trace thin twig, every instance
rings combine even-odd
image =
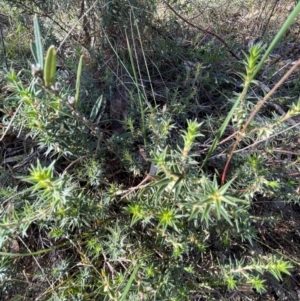
[[[77,163],[78,162],[86,158],[88,158],[88,155],[83,155],[85,156],[82,156],[78,158],[74,161],[69,164],[65,169],[62,174],[62,176],[66,174],[67,170],[71,168],[70,167]]]
[[[88,15],[89,12],[95,7],[98,2],[98,0],[96,0],[82,16],[75,22],[64,38],[61,42],[58,48],[57,49],[58,52],[60,50],[67,39],[71,34],[79,22],[81,22],[86,15]],[[86,49],[86,46],[85,47]]]
[[[153,179],[154,178],[150,175],[147,175],[142,181],[141,183],[140,183],[136,186],[129,189],[128,188],[128,192],[120,198],[122,199],[126,198],[129,195],[136,190],[144,188],[148,186],[150,184],[143,184]]]
[[[13,115],[13,116],[10,121],[9,124],[8,124],[6,129],[2,135],[0,139],[0,143],[6,135],[10,128],[13,122],[17,115],[17,114],[21,107],[23,103],[24,102],[20,102],[20,103]]]
[[[171,5],[164,1],[165,5],[177,16],[186,23],[202,32],[210,35],[213,36],[219,40],[227,49],[232,56],[238,60],[240,60],[240,59],[233,51],[230,47],[225,40],[215,33],[206,29],[201,28],[201,27],[194,24],[189,21],[178,13]]]
[[[272,135],[267,137],[260,140],[258,140],[252,143],[252,144],[245,147],[241,149],[234,151],[235,155],[237,153],[245,152],[247,149],[252,148],[257,145],[268,140],[284,133],[296,127],[300,126],[300,122],[290,127],[283,130]],[[226,154],[224,153],[220,153],[222,154],[218,154],[211,157],[211,159],[219,158],[225,156]],[[237,133],[236,131],[235,134]]]

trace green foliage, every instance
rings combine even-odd
[[[42,40],[43,28],[48,30],[47,36],[61,34],[63,21],[72,19],[78,12],[73,0],[55,4],[25,1],[23,5],[5,1],[28,10],[44,12],[43,20],[33,19],[34,42],[30,43],[34,63],[29,71],[26,63],[18,73],[14,68],[3,71],[3,95],[1,99],[2,153],[1,178],[0,197],[0,288],[3,299],[25,298],[49,300],[188,300],[199,298],[217,301],[221,293],[225,299],[248,284],[253,295],[267,293],[270,276],[278,282],[286,280],[299,259],[292,260],[275,243],[267,240],[265,232],[278,230],[278,221],[284,222],[279,213],[259,203],[270,203],[276,197],[297,204],[299,197],[297,182],[291,175],[300,168],[297,156],[299,131],[294,131],[288,121],[300,114],[300,102],[281,96],[286,113],[281,115],[257,110],[262,100],[260,71],[269,72],[262,67],[275,46],[291,24],[299,8],[299,3],[268,49],[262,42],[250,44],[249,50],[243,50],[245,59],[236,63],[219,39],[205,42],[209,29],[196,34],[185,27],[192,24],[193,5],[187,2],[169,1],[172,9],[166,11],[155,1],[113,1],[109,3],[82,1],[80,16],[58,46]],[[114,120],[110,113],[120,101],[124,101],[120,132],[113,131],[111,125]],[[226,164],[224,157],[232,148],[235,152],[230,166]],[[232,85],[236,80],[238,73],[242,92],[237,93]],[[218,4],[208,4],[209,13],[215,13]],[[229,179],[225,182],[220,175],[225,169]],[[58,9],[61,14],[51,16],[52,8]],[[237,151],[231,144],[235,137],[237,142]],[[292,156],[278,159],[277,153]],[[66,66],[56,65],[63,58]],[[189,47],[183,44],[183,36],[189,43]],[[114,103],[112,97],[121,91]],[[186,17],[177,19],[179,13]]]
[[[44,60],[43,56],[44,54],[42,42],[41,37],[40,29],[38,21],[38,18],[35,16],[33,20],[34,26],[35,43],[31,43],[32,51],[34,57],[36,62],[36,64],[38,64],[43,71],[44,69]]]

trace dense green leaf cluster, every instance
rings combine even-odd
[[[298,169],[298,159],[277,163],[274,159],[278,146],[287,145],[296,150],[299,136],[286,121],[300,114],[300,101],[292,101],[284,115],[253,115],[269,96],[256,96],[251,89],[260,85],[255,77],[275,44],[267,48],[260,43],[251,45],[244,59],[234,72],[242,77],[242,93],[234,92],[231,100],[224,103],[225,113],[218,115],[211,109],[208,114],[196,89],[214,94],[216,89],[212,87],[217,70],[207,71],[203,63],[194,64],[182,58],[182,49],[174,39],[168,39],[158,47],[156,39],[150,47],[157,47],[151,56],[141,36],[155,23],[154,12],[159,9],[155,1],[127,1],[123,9],[121,1],[110,1],[105,7],[102,23],[103,37],[107,41],[101,45],[115,60],[118,79],[128,78],[126,118],[118,121],[122,124],[121,132],[114,132],[110,127],[112,120],[106,105],[110,100],[109,87],[90,94],[85,76],[88,68],[84,51],[79,50],[71,66],[72,75],[64,76],[57,70],[58,48],[52,44],[45,52],[38,17],[34,18],[34,36],[31,48],[33,57],[31,73],[25,65],[19,73],[13,68],[5,71],[5,86],[8,92],[1,103],[1,120],[4,130],[3,137],[11,135],[24,143],[21,158],[3,155],[3,166],[0,170],[0,179],[9,178],[0,188],[0,288],[3,298],[25,298],[35,300],[188,300],[199,298],[216,301],[218,295],[240,290],[241,285],[249,285],[251,290],[261,294],[267,290],[268,276],[280,281],[293,269],[291,262],[278,252],[259,252],[255,248],[259,241],[260,223],[272,224],[276,218],[264,219],[254,213],[255,200],[260,197],[269,200],[275,197],[294,202],[298,202],[297,182],[289,174]],[[168,79],[167,60],[174,66],[181,59],[181,74],[172,78],[177,86],[163,89],[156,93],[153,77]],[[208,53],[213,50],[206,45],[207,49],[201,46],[195,60],[202,56],[213,59]],[[52,8],[36,0],[33,8],[50,13]],[[104,72],[105,85],[112,85],[113,71],[106,76]],[[222,138],[224,134],[237,139],[232,145]],[[117,46],[113,32],[125,39]],[[157,28],[152,33],[159,31],[158,40],[167,35]],[[176,9],[189,10],[189,6],[177,4]],[[89,7],[99,13],[96,2]],[[175,24],[175,20],[170,17],[165,24]],[[299,3],[292,14],[291,19],[300,8]],[[160,58],[159,65],[152,60]],[[164,62],[161,55],[167,55]]]

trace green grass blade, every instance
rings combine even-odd
[[[201,168],[203,168],[208,160],[211,156],[215,150],[224,132],[232,117],[242,98],[243,98],[244,92],[238,97],[238,98],[235,102],[229,113],[227,115],[222,125],[219,129],[215,138],[206,156],[201,166]]]
[[[291,25],[300,12],[300,2],[298,2],[298,3],[289,16],[282,26],[281,28],[275,37],[266,51],[258,65],[253,73],[252,79],[254,79],[254,78],[259,71],[266,60],[275,47]]]
[[[98,114],[100,110],[102,103],[103,99],[103,95],[101,95],[96,101],[92,109],[90,116],[90,120],[94,120]]]
[[[36,45],[32,40],[30,43],[30,48],[36,64],[38,64],[37,52]]]
[[[77,71],[76,86],[75,103],[76,106],[78,106],[79,95],[80,89],[80,82],[82,70],[82,65],[83,55],[81,55],[80,58],[78,67]]]
[[[121,297],[120,301],[125,301],[126,299],[126,297],[129,291],[133,281],[140,266],[140,264],[137,264],[129,279],[129,281],[128,281],[124,291]]]
[[[126,35],[126,39],[128,52],[130,60],[134,78],[134,82],[136,86],[138,95],[138,103],[140,111],[141,117],[142,130],[144,142],[144,145],[147,145],[146,140],[146,134],[145,121],[145,117],[143,105],[143,99],[138,83],[138,79],[136,70],[132,51],[127,34]]]
[[[42,42],[38,20],[37,16],[35,16],[33,20],[34,26],[35,43],[36,55],[36,59],[38,64],[39,64],[41,68],[42,70],[44,66],[43,53],[43,47]]]

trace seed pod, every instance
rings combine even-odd
[[[50,46],[47,52],[46,59],[45,59],[44,78],[44,84],[46,88],[50,88],[53,84],[55,79],[56,67],[56,50],[54,46]]]

